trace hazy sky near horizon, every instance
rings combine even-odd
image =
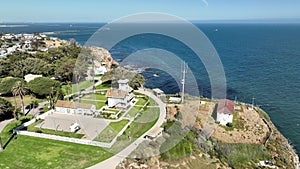
[[[178,16],[188,20],[291,20],[289,21],[300,20],[300,0],[150,0],[88,0],[84,1],[80,0],[16,0],[12,1],[2,0],[0,8],[0,22],[105,22],[114,20],[120,17],[136,13],[149,12],[159,12],[166,13]]]

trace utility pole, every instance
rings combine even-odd
[[[184,99],[185,89],[185,80],[187,71],[186,70],[186,64],[187,63],[183,62],[183,67],[182,74],[183,72],[182,77],[182,82],[181,80],[182,86],[181,99],[182,103],[184,103]]]
[[[252,111],[254,108],[254,102],[255,98],[253,96],[252,101]]]

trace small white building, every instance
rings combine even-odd
[[[28,82],[29,82],[35,79],[35,78],[42,77],[42,75],[41,75],[28,74],[24,76],[25,81]]]
[[[169,100],[169,102],[174,103],[180,103],[181,102],[181,98],[177,97],[170,97]]]
[[[106,67],[104,66],[97,66],[95,69],[95,75],[104,75],[107,71]]]
[[[55,110],[58,112],[70,114],[88,115],[93,115],[96,110],[96,106],[92,104],[78,103],[79,102],[68,101],[58,100],[55,106]]]
[[[128,107],[131,100],[133,99],[134,95],[131,93],[132,89],[129,85],[128,86],[129,81],[128,79],[118,80],[119,87],[120,88],[116,89],[111,88],[111,89],[107,91],[106,96],[108,99],[108,107],[113,108],[111,107],[126,108]]]
[[[220,122],[221,125],[228,125],[226,124],[231,123],[233,122],[234,106],[235,105],[233,101],[227,99],[223,99],[218,102],[217,111],[217,122]]]

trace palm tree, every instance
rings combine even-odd
[[[17,81],[14,86],[13,86],[11,90],[14,96],[15,96],[19,95],[21,103],[22,113],[24,116],[25,114],[25,109],[23,96],[24,97],[28,91],[28,89],[23,82],[19,81]]]
[[[70,81],[68,81],[66,82],[67,86],[66,84],[67,95],[71,94],[72,90],[71,92],[72,86],[72,82]]]
[[[51,87],[51,90],[48,97],[49,99],[50,105],[50,109],[55,109],[55,105],[57,101],[61,96],[62,98],[62,91],[59,89],[57,89],[53,87]]]

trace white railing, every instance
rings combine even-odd
[[[18,134],[23,135],[36,137],[50,139],[55,140],[68,142],[80,144],[90,145],[94,146],[110,148],[112,145],[112,143],[107,143],[94,141],[81,139],[66,137],[54,135],[47,134],[41,133],[30,132],[26,131],[21,131],[19,130],[15,132]]]

